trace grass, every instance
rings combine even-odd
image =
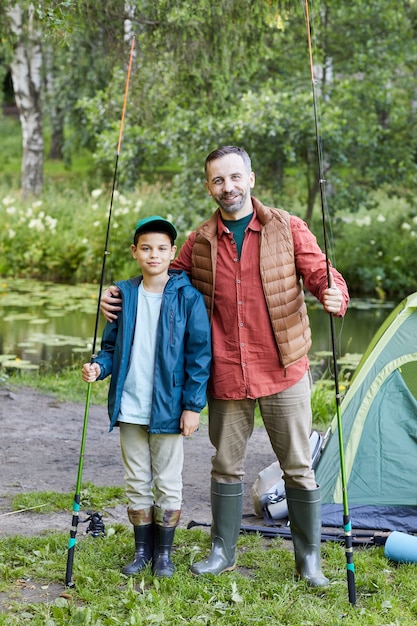
[[[60,401],[67,401],[69,397],[74,402],[85,402],[87,393],[87,384],[81,380],[81,368],[82,364],[81,361],[58,372],[51,368],[45,368],[39,371],[35,370],[19,370],[10,374],[3,374],[0,378],[0,386],[6,386],[12,390],[27,387],[42,393],[51,394]],[[111,378],[92,384],[91,403],[99,405],[107,405],[108,386]]]
[[[66,510],[71,512],[73,501],[73,495],[64,494],[55,492],[48,491],[46,492],[38,492],[22,493],[13,497],[11,507],[12,511],[32,510],[39,509],[39,513],[48,513]],[[105,507],[113,507],[121,503],[126,503],[125,492],[123,487],[112,486],[100,487],[94,485],[91,483],[87,482],[82,485],[80,493],[80,507],[86,510],[91,509],[101,509]]]
[[[311,589],[294,577],[294,559],[289,542],[281,538],[267,539],[258,534],[241,534],[238,543],[238,570],[218,577],[195,578],[189,574],[189,565],[207,554],[210,541],[207,528],[177,529],[173,556],[177,569],[176,575],[170,580],[154,579],[149,570],[130,580],[120,573],[121,567],[131,559],[133,548],[131,528],[119,524],[109,525],[106,520],[107,538],[94,538],[79,531],[75,551],[73,574],[74,588],[64,588],[68,534],[52,532],[36,537],[0,537],[0,625],[11,626],[25,624],[48,626],[110,626],[116,624],[137,626],[159,624],[176,626],[184,623],[207,626],[269,624],[305,626],[408,626],[417,623],[417,564],[397,565],[385,559],[383,547],[354,548],[357,600],[355,608],[349,604],[346,577],[344,546],[336,542],[325,542],[322,547],[323,569],[331,582],[327,589]],[[43,376],[22,372],[7,381],[7,387],[32,386],[40,392],[53,393],[63,401],[71,389],[71,399],[82,398],[86,386],[79,378],[79,368],[73,368],[60,375],[50,373]],[[39,512],[70,511],[73,494],[59,494],[52,492],[33,492],[16,496],[12,504],[13,511],[37,506]],[[82,509],[110,507],[125,501],[121,487],[97,487],[87,482],[82,489]],[[29,599],[24,590],[31,588],[49,590],[49,598]],[[326,403],[326,387],[320,387],[319,396],[322,411]]]
[[[148,570],[134,579],[126,579],[119,570],[132,557],[132,534],[129,528],[116,524],[105,539],[85,536],[76,545],[73,574],[74,588],[64,590],[63,582],[67,555],[66,536],[57,533],[35,538],[14,537],[0,539],[0,595],[3,599],[3,611],[0,615],[0,624],[24,624],[53,626],[85,624],[99,626],[118,624],[145,625],[159,624],[176,626],[180,624],[231,625],[272,624],[310,626],[315,625],[330,626],[413,625],[417,618],[416,581],[417,565],[394,565],[386,560],[381,546],[355,550],[357,603],[355,608],[348,603],[343,547],[336,543],[325,543],[322,549],[323,567],[332,582],[326,590],[310,589],[302,582],[295,580],[293,570],[293,555],[283,539],[267,539],[255,534],[241,535],[238,542],[239,568],[234,572],[217,577],[194,578],[189,572],[189,565],[208,551],[210,535],[201,529],[177,529],[173,557],[178,573],[171,579],[154,579]],[[64,592],[51,602],[22,602],[15,591],[18,581],[26,581]]]
[[[3,154],[2,169],[2,178],[17,185],[21,172],[22,155],[21,124],[18,116],[12,115],[3,116],[0,111],[0,123],[2,139],[2,150]],[[72,156],[70,169],[63,160],[56,160],[48,158],[49,142],[48,132],[45,132],[45,147],[44,172],[45,180],[74,180],[79,182],[79,176],[85,177],[93,175],[93,169],[91,152],[80,149],[77,153]]]

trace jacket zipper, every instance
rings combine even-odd
[[[170,345],[173,345],[174,343],[174,316],[172,308],[170,311]]]

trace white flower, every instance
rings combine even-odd
[[[16,213],[16,207],[14,206],[10,206],[6,209],[6,213],[12,215]]]
[[[101,222],[98,220],[96,220],[93,224],[94,227],[97,227],[101,225]]]
[[[35,218],[31,220],[30,219],[29,226],[30,231],[31,229],[35,230],[39,232],[43,232],[45,229],[44,225],[40,219],[35,219]]]
[[[394,260],[392,261],[397,262],[401,260],[401,257],[399,256],[397,256],[392,259]]]
[[[417,216],[415,216],[412,218],[412,222],[415,224],[417,224]]]
[[[87,238],[83,238],[81,242],[83,245],[87,245],[89,240]]]
[[[32,205],[33,208],[37,208],[41,206],[42,205],[42,201],[40,200],[33,202]]]
[[[45,223],[46,221],[47,225],[52,232],[56,232],[56,226],[58,222],[59,221],[55,218],[50,217],[52,216],[47,215],[45,218]]]
[[[387,221],[386,220],[385,216],[381,215],[378,215],[376,219],[377,219],[377,221],[382,223],[383,222]]]
[[[120,204],[125,205],[130,204],[130,202],[124,195],[120,194],[119,198],[119,202]]]
[[[96,210],[98,209],[98,205],[99,204],[95,203],[91,205],[91,209],[95,211]]]
[[[11,239],[13,239],[15,237],[16,233],[13,229],[9,229],[8,233],[8,237]]]
[[[123,207],[125,208],[119,208],[114,211],[115,216],[124,216],[129,214],[130,213],[130,209],[127,207]]]
[[[10,196],[6,196],[2,201],[3,205],[7,206],[14,203],[15,199]]]
[[[92,189],[91,195],[93,199],[97,199],[102,193],[102,189],[94,189],[93,191]]]
[[[401,225],[401,228],[404,230],[411,230],[411,225],[405,222]]]
[[[143,201],[140,199],[138,199],[135,205],[135,209],[138,210],[143,206]]]
[[[356,224],[359,226],[370,226],[371,224],[371,217],[368,215],[362,218],[357,218],[356,220]]]

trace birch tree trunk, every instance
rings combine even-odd
[[[42,65],[41,32],[34,22],[34,7],[31,3],[26,11],[20,5],[16,3],[7,9],[11,30],[15,37],[14,54],[11,64],[11,72],[16,103],[19,113],[22,130],[22,138],[23,152],[21,173],[22,177],[21,183],[23,196],[38,195],[42,192],[43,180],[43,155],[44,151],[42,111],[41,102],[41,71]]]

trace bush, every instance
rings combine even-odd
[[[111,196],[110,186],[90,189],[86,181],[76,188],[50,184],[40,199],[23,201],[17,193],[0,186],[0,205],[3,209],[0,213],[0,275],[70,283],[100,281]],[[397,198],[389,198],[379,192],[372,209],[362,208],[356,213],[346,211],[335,216],[332,226],[334,240],[330,255],[333,262],[346,279],[352,296],[400,299],[417,289],[417,208]],[[168,187],[154,184],[124,194],[115,191],[113,202],[109,244],[107,248],[111,253],[106,259],[106,281],[125,278],[137,273],[137,267],[130,255],[130,246],[135,226],[140,218],[153,214],[159,214],[175,222],[179,232],[177,244],[181,246],[190,227],[195,227],[215,206],[202,204],[201,214]],[[311,228],[321,242],[320,226]]]
[[[90,190],[86,187],[61,189],[53,186],[43,193],[42,199],[22,201],[17,194],[0,192],[3,209],[0,215],[0,275],[70,283],[98,281],[101,274],[110,206],[111,190],[104,188]],[[150,188],[127,197],[115,190],[113,202],[108,250],[112,253],[107,260],[108,278],[113,273],[116,278],[128,277],[138,270],[130,254],[130,246],[137,221],[142,217],[155,212],[166,215],[159,192]]]
[[[380,193],[376,196],[377,206],[372,209],[362,209],[357,214],[347,213],[338,215],[334,229],[337,267],[344,276],[353,295],[358,296],[377,296],[383,299],[387,297],[401,299],[417,289],[417,207],[398,198],[389,198]]]

